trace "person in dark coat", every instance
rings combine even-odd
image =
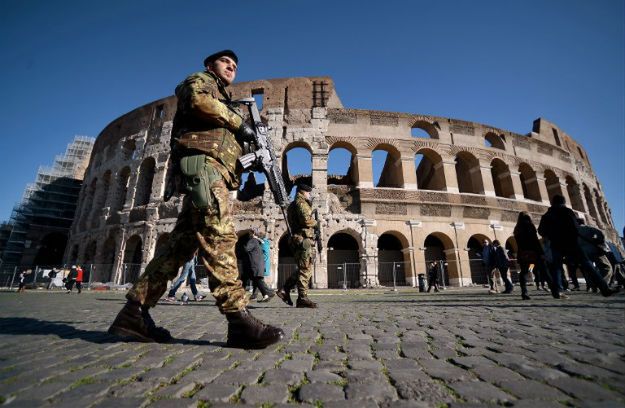
[[[513,285],[508,277],[509,263],[510,262],[507,254],[504,248],[500,244],[498,240],[493,240],[494,256],[494,265],[499,271],[500,275],[504,282],[505,286],[504,294],[510,294],[513,290]]]
[[[490,244],[488,240],[484,240],[481,254],[482,264],[485,270],[489,285],[489,293],[498,293],[498,291],[495,279],[494,268],[494,259],[495,257],[493,248]]]
[[[610,296],[618,291],[610,289],[581,247],[578,242],[579,235],[577,227],[577,220],[574,212],[565,206],[565,200],[563,196],[559,195],[552,196],[551,206],[542,217],[537,231],[548,241],[551,254],[549,261],[549,266],[552,276],[559,282],[553,282],[559,286],[562,273],[562,269],[563,257],[568,257],[580,266],[593,285],[597,287],[605,297]]]
[[[521,269],[519,278],[522,293],[521,294],[523,300],[530,300],[527,289],[527,279],[530,265],[534,265],[533,272],[536,276],[544,277],[548,282],[552,282],[545,263],[543,249],[537,235],[537,231],[528,212],[520,212],[513,233],[518,247],[517,260]],[[559,288],[554,288],[555,285],[550,284],[553,298],[559,298]]]
[[[257,236],[254,231],[250,231],[246,239],[243,244],[244,253],[243,262],[243,266],[247,276],[251,278],[254,289],[254,293],[258,289],[263,297],[260,301],[268,301],[276,294],[271,290],[269,289],[264,281],[265,261],[260,240]]]
[[[439,276],[439,263],[434,261],[430,263],[430,266],[428,270],[428,285],[427,292],[429,293],[433,286],[435,292],[439,292],[438,280]]]

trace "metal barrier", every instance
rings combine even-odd
[[[378,262],[378,281],[381,286],[392,286],[394,289],[398,286],[409,286],[409,284],[406,280],[405,271],[410,269],[410,262]]]
[[[338,288],[340,289],[357,288],[361,287],[360,263],[344,263],[340,264],[327,264],[327,276],[328,288]]]

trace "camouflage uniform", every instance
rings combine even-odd
[[[290,205],[287,212],[287,216],[292,229],[292,234],[290,243],[298,268],[298,272],[291,275],[284,284],[284,287],[287,291],[296,286],[299,298],[306,298],[309,284],[313,270],[313,260],[315,253],[315,233],[314,229],[317,224],[312,215],[312,210],[311,205],[302,192],[298,192],[294,200]]]
[[[245,296],[245,291],[238,277],[235,249],[237,238],[229,206],[229,190],[236,190],[239,185],[239,175],[235,164],[243,151],[234,134],[242,122],[241,117],[227,107],[221,100],[230,101],[221,80],[210,72],[199,72],[188,77],[175,88],[178,104],[172,131],[172,161],[179,192],[184,178],[182,163],[192,159],[196,161],[202,177],[197,179],[200,187],[204,189],[205,206],[198,206],[198,202],[188,189],[183,201],[183,207],[167,246],[147,266],[145,272],[127,295],[128,300],[138,301],[143,305],[153,307],[165,292],[168,280],[174,279],[180,266],[193,257],[194,252],[201,247],[199,257],[209,272],[209,285],[219,308],[222,313],[236,312],[244,309],[248,303]]]

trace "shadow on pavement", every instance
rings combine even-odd
[[[0,335],[56,335],[60,338],[65,339],[79,339],[94,343],[101,344],[123,342],[137,342],[131,339],[122,338],[109,334],[105,331],[77,329],[64,321],[46,321],[32,318],[18,317],[13,317],[9,318],[0,318]],[[168,344],[209,345],[219,347],[225,347],[226,343],[222,342],[212,342],[205,340],[193,340],[176,338]]]

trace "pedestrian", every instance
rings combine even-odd
[[[66,293],[71,293],[76,282],[77,273],[77,269],[76,265],[72,265],[70,269],[69,273],[66,278]]]
[[[600,290],[603,296],[610,296],[618,291],[610,289],[590,260],[580,246],[578,240],[579,235],[575,213],[571,209],[566,207],[564,197],[560,195],[554,195],[551,200],[551,206],[542,217],[537,231],[545,238],[551,256],[547,256],[551,275],[555,280],[552,285],[560,287],[560,281],[562,274],[563,257],[568,257],[580,266],[593,285],[596,285]]]
[[[612,279],[613,273],[612,264],[608,258],[607,254],[611,252],[606,242],[605,237],[602,231],[596,228],[586,225],[583,219],[578,218],[578,230],[579,234],[578,243],[582,250],[595,265],[604,281],[609,285]]]
[[[289,305],[293,305],[290,295],[290,290],[297,286],[298,296],[296,303],[296,307],[301,308],[316,308],[317,304],[308,298],[308,288],[313,269],[313,259],[315,252],[315,228],[317,223],[313,217],[310,194],[313,188],[305,184],[298,184],[295,200],[289,205],[287,213],[288,221],[291,227],[292,233],[289,242],[297,264],[297,271],[292,274],[287,279],[282,288],[276,293],[283,301]]]
[[[76,270],[76,287],[78,291],[78,294],[80,294],[82,290],[82,286],[84,273],[83,270],[80,265],[77,265]]]
[[[504,248],[503,248],[498,240],[493,240],[494,258],[494,265],[497,269],[500,275],[504,282],[505,287],[504,294],[510,294],[513,290],[513,285],[508,276],[510,261],[508,256]]]
[[[494,250],[489,241],[486,238],[483,242],[483,246],[481,254],[482,264],[484,268],[487,278],[489,285],[489,294],[499,293],[497,282],[495,280],[495,270],[494,263],[495,257]]]
[[[433,286],[435,292],[439,292],[438,280],[439,278],[439,263],[435,261],[432,261],[428,270],[428,285],[427,292],[429,293]]]
[[[192,74],[176,87],[177,107],[171,132],[172,172],[165,193],[165,201],[175,194],[185,194],[182,207],[166,248],[153,259],[126,296],[128,300],[109,329],[109,333],[131,337],[144,341],[170,342],[172,337],[168,330],[156,326],[148,311],[155,306],[166,290],[167,282],[175,277],[179,268],[199,249],[199,258],[207,270],[212,294],[220,311],[228,320],[227,345],[231,347],[262,348],[280,341],[285,333],[279,328],[267,325],[252,316],[247,308],[248,300],[238,276],[235,246],[237,239],[230,207],[230,192],[239,189],[240,175],[237,170],[237,161],[243,151],[242,146],[254,140],[256,135],[235,109],[229,106],[230,96],[225,88],[235,80],[239,59],[232,50],[224,50],[211,55],[204,60],[205,71]]]
[[[256,290],[260,291],[262,298],[258,301],[265,302],[270,301],[275,295],[274,291],[268,288],[264,280],[265,267],[266,263],[263,254],[262,245],[262,241],[258,236],[256,230],[251,230],[247,235],[243,244],[244,254],[243,261],[244,269],[249,277],[250,276],[253,286],[252,300],[256,298]]]
[[[17,292],[17,293],[21,293],[25,292],[25,277],[27,273],[25,270],[22,270],[18,277],[19,281]]]
[[[53,267],[49,273],[48,274],[49,281],[46,287],[47,290],[50,290],[53,283],[58,273],[54,267]]]
[[[536,278],[537,288],[542,280],[543,289],[545,280],[550,280],[544,258],[543,248],[538,238],[536,229],[528,212],[520,212],[513,233],[518,247],[517,260],[521,269],[519,277],[522,300],[530,300],[527,288],[527,277],[529,272],[530,266],[534,265],[532,270]],[[558,298],[560,294],[553,294],[554,297]]]
[[[200,294],[199,293],[196,284],[196,271],[195,269],[198,263],[198,251],[196,251],[191,259],[184,264],[181,275],[172,285],[165,300],[171,302],[176,302],[175,294],[182,284],[189,280],[189,284],[195,301],[201,301],[206,297]]]

